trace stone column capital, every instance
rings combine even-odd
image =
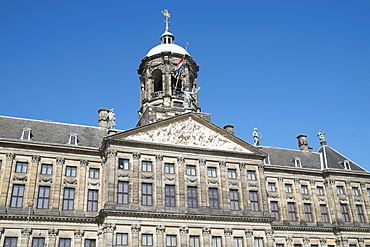
[[[233,233],[233,232],[232,228],[225,228],[224,231],[224,235],[227,236],[227,235],[231,236]]]
[[[137,160],[141,158],[141,154],[139,153],[133,153],[132,156],[133,154],[133,159],[137,159]]]
[[[61,157],[57,157],[56,159],[56,163],[57,165],[61,165],[65,164],[65,158]]]
[[[141,226],[138,224],[133,224],[135,225],[131,225],[131,233],[139,233],[141,230]]]
[[[211,233],[211,229],[208,227],[203,227],[202,230],[202,234],[205,235],[210,235]]]
[[[110,232],[114,232],[116,229],[116,225],[113,223],[104,223],[102,227],[102,228],[105,233]]]
[[[41,156],[39,155],[32,155],[31,160],[32,163],[39,163],[41,159]]]
[[[59,233],[59,229],[48,229],[48,233],[49,237],[57,237]]]
[[[251,229],[246,229],[245,231],[245,235],[248,237],[252,237],[253,235],[253,230]]]
[[[15,158],[15,154],[13,153],[6,153],[6,160],[11,161],[13,161]]]
[[[29,237],[32,232],[32,229],[30,228],[22,228],[21,231],[22,236],[25,237]]]
[[[181,226],[180,229],[180,234],[183,235],[187,235],[189,232],[189,230],[187,226]]]
[[[156,155],[155,156],[156,161],[163,161],[163,155],[158,154]]]
[[[75,230],[74,233],[74,237],[77,238],[82,238],[84,235],[84,231],[82,230]]]
[[[226,161],[219,161],[219,164],[220,168],[225,168],[226,166]]]

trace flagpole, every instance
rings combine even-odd
[[[180,77],[180,72],[181,74],[182,67],[181,67],[178,73],[178,76],[174,90],[176,94],[176,92],[177,88]],[[187,51],[189,43],[187,41],[186,46],[186,51]],[[183,58],[185,58],[185,54],[184,53]]]

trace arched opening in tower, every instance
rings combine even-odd
[[[182,85],[182,81],[181,78],[178,78],[179,74],[178,73],[175,77],[175,74],[172,74],[171,77],[171,82],[173,95],[177,95],[180,96],[181,94]]]
[[[157,69],[152,72],[153,84],[153,89],[155,93],[158,92],[164,91],[163,90],[163,86],[162,71],[158,69]]]

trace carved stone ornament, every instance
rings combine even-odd
[[[92,186],[99,186],[100,184],[100,182],[99,181],[95,182],[93,182],[89,181],[88,184]]]
[[[21,231],[22,236],[25,237],[29,237],[32,232],[32,229],[30,228],[22,228]]]
[[[13,181],[25,181],[23,182],[27,181],[27,176],[13,176]]]
[[[224,235],[229,235],[230,237],[233,233],[233,232],[232,228],[225,228],[224,231]]]
[[[313,187],[315,185],[316,181],[314,180],[310,180],[310,183]]]
[[[188,177],[186,181],[189,183],[196,183],[198,181],[197,178],[193,179],[189,178]]]
[[[229,181],[229,185],[232,186],[238,186],[239,184],[240,183],[236,182]]]
[[[295,198],[293,193],[289,193],[289,195],[287,192],[286,197],[288,199],[294,199]]]
[[[303,240],[304,244],[309,244],[310,242],[310,241],[309,237],[304,237]]]
[[[118,177],[129,178],[130,178],[130,174],[128,174],[118,173]]]
[[[274,192],[267,192],[268,197],[276,199],[277,198],[279,198],[278,193]]]
[[[331,179],[328,179],[324,180],[324,185],[327,187],[331,186],[335,184],[335,180]]]
[[[184,120],[175,122],[168,125],[135,134],[127,137],[127,140],[130,140],[171,144],[205,148],[223,150],[228,150],[244,152],[251,153],[250,151],[240,145],[236,144],[220,134],[214,131],[195,121],[190,117]]]
[[[140,159],[141,158],[141,154],[139,153],[133,153],[132,156],[133,154],[133,159]]]
[[[59,233],[59,229],[48,229],[48,233],[49,237],[57,237]]]
[[[321,246],[325,246],[327,242],[326,239],[327,238],[320,238],[320,244]]]
[[[164,234],[165,232],[165,226],[161,225],[157,225],[156,228],[156,233],[159,234]]]
[[[80,162],[80,166],[85,167],[89,166],[88,165],[88,161],[84,159],[81,159]]]
[[[61,165],[65,164],[65,158],[61,157],[57,157],[56,159],[56,163],[57,165]]]
[[[212,180],[214,181],[210,180],[209,179],[208,184],[210,184],[214,185],[219,184],[219,181],[217,180]]]
[[[278,177],[278,182],[282,183],[284,180],[284,178],[282,177]]]
[[[75,230],[74,233],[74,237],[77,238],[82,238],[84,235],[84,231],[82,230]]]
[[[104,223],[102,227],[103,231],[106,232],[114,232],[116,228],[116,225],[113,223]]]
[[[259,166],[258,164],[258,168],[260,172],[264,172],[264,169],[265,165],[264,164],[260,164]]]
[[[13,153],[6,153],[6,160],[11,161],[13,161],[15,158],[15,154]]]
[[[108,149],[107,151],[106,149],[105,156],[107,158],[113,158],[117,156],[117,150],[112,149]]]
[[[289,244],[291,244],[293,242],[293,238],[291,236],[287,236],[286,238],[286,242]]]
[[[247,185],[250,187],[257,188],[258,186],[258,184],[250,183]]]
[[[205,235],[210,235],[211,233],[211,229],[208,227],[203,227],[202,230],[202,234]]]
[[[166,182],[166,180],[170,181],[174,181],[175,179],[175,177],[165,177],[164,179]]]
[[[199,164],[200,165],[206,165],[206,160],[204,159],[200,159],[198,160]]]
[[[40,177],[39,182],[48,183],[52,183],[52,178],[41,178]]]
[[[345,181],[346,186],[350,187],[351,185],[351,181]]]
[[[239,168],[242,169],[246,169],[247,167],[247,163],[242,162],[240,163],[239,164]]]
[[[139,233],[141,230],[141,226],[137,224],[133,224],[132,226],[131,224],[131,233]]]
[[[364,244],[364,238],[358,238],[358,243],[360,244]]]
[[[77,185],[77,179],[72,180],[64,179],[63,182],[64,184],[73,185]]]
[[[36,163],[40,162],[41,158],[41,156],[37,155],[32,155],[31,160],[32,163]]]
[[[308,201],[312,200],[311,199],[311,197],[309,196],[302,196],[302,199]]]
[[[184,164],[185,162],[185,158],[183,157],[177,157],[177,160],[178,164]]]
[[[141,178],[144,179],[153,179],[154,177],[154,175],[144,175],[142,174]]]
[[[251,229],[246,229],[245,231],[245,235],[248,237],[252,237],[253,235],[253,230]]]
[[[189,230],[187,226],[182,226],[178,229],[180,230],[180,234],[183,235],[187,235],[189,232]]]
[[[326,197],[319,197],[317,198],[321,201],[326,201]]]
[[[365,189],[366,183],[362,181],[361,183],[360,181],[360,185],[363,189],[364,187]]]
[[[163,161],[163,155],[158,154],[156,155],[155,156],[156,161]]]
[[[339,200],[342,201],[347,201],[347,199],[346,195],[339,195]]]
[[[221,168],[225,168],[226,166],[226,161],[219,161],[219,165]]]
[[[298,184],[300,184],[300,179],[298,178],[294,178],[294,182]]]
[[[269,238],[273,237],[273,235],[274,231],[270,229],[266,229],[268,230],[265,230],[266,237],[271,237]]]

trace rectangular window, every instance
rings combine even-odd
[[[307,222],[312,222],[313,220],[312,215],[311,204],[307,203],[304,203],[304,208],[305,218]]]
[[[256,172],[254,171],[248,170],[247,173],[247,179],[250,180],[256,180]]]
[[[222,247],[221,238],[220,236],[212,236],[212,247]]]
[[[293,202],[288,202],[288,211],[289,219],[290,221],[294,221],[298,220],[296,218],[296,214],[295,203]]]
[[[250,191],[249,196],[250,201],[250,205],[251,211],[259,211],[258,198],[258,196],[257,191]]]
[[[152,204],[152,184],[144,183],[142,185],[142,205],[151,206]]]
[[[71,239],[69,238],[61,238],[59,239],[59,243],[58,247],[71,247]]]
[[[239,210],[239,203],[238,190],[232,189],[231,188],[229,192],[230,196],[230,210]]]
[[[152,172],[152,162],[150,161],[142,161],[142,171],[145,172]]]
[[[52,174],[52,170],[53,166],[49,164],[42,164],[41,169],[41,174],[51,175]]]
[[[98,209],[98,190],[93,190],[89,189],[88,192],[87,207],[87,211],[97,211]]]
[[[123,159],[119,158],[118,161],[118,169],[128,170],[129,168],[129,160],[127,159]]]
[[[129,182],[118,181],[117,198],[117,203],[122,204],[128,204],[129,188]]]
[[[5,237],[4,246],[5,247],[17,247],[17,237]]]
[[[285,192],[288,193],[292,193],[293,192],[292,188],[292,184],[285,184]]]
[[[174,164],[172,163],[165,163],[164,170],[165,173],[169,174],[173,174],[175,173]]]
[[[343,195],[344,193],[343,186],[337,186],[337,192],[339,195]]]
[[[370,199],[370,188],[367,189],[368,196]]]
[[[153,244],[153,235],[151,234],[142,234],[142,246],[152,246]]]
[[[195,176],[196,174],[196,166],[191,165],[187,165],[186,168],[186,175]]]
[[[359,192],[358,187],[352,187],[353,195],[355,196],[359,196],[360,195]]]
[[[16,162],[16,167],[15,172],[21,173],[25,173],[27,172],[27,168],[28,164],[27,162]]]
[[[276,190],[276,186],[275,183],[271,182],[269,182],[268,185],[268,191],[273,192],[277,191]]]
[[[276,244],[276,247],[284,247],[284,244]],[[314,247],[312,244],[311,247]],[[318,247],[317,245],[316,247]]]
[[[320,210],[322,218],[322,222],[326,223],[330,221],[329,220],[327,208],[325,204],[321,204],[320,206]]]
[[[254,247],[263,247],[263,238],[257,237],[255,237],[254,240]]]
[[[90,168],[89,171],[89,178],[98,179],[99,177],[99,169],[97,168]]]
[[[117,233],[116,236],[116,245],[128,245],[128,234],[126,233]]]
[[[25,185],[20,185],[14,184],[12,189],[12,193],[10,207],[22,207],[23,198],[24,194],[24,191]]]
[[[216,168],[217,167],[208,167],[207,169],[208,177],[217,177]]]
[[[187,192],[188,206],[190,208],[197,208],[197,187],[192,187],[188,186],[187,188]]]
[[[324,194],[324,190],[322,186],[317,186],[317,193],[319,196],[323,196]]]
[[[32,247],[44,247],[45,242],[45,238],[42,238],[34,237],[32,241]]]
[[[309,194],[308,191],[308,186],[306,185],[301,185],[301,188],[302,194]]]
[[[175,186],[173,185],[165,185],[165,206],[168,207],[175,207]]]
[[[236,179],[237,177],[236,173],[236,169],[228,169],[228,178],[231,179]]]
[[[177,243],[176,235],[166,235],[166,247],[173,247],[177,246],[176,242]]]
[[[190,236],[189,239],[189,247],[200,247],[200,245],[199,236]]]
[[[279,220],[279,215],[278,202],[276,201],[272,201],[270,202],[271,216],[273,217],[277,220]]]
[[[37,204],[37,208],[47,209],[48,207],[50,195],[50,187],[46,186],[40,186],[39,188]]]
[[[84,247],[96,247],[96,240],[94,239],[85,239],[85,243]]]
[[[347,204],[340,204],[340,207],[344,222],[349,222],[349,216],[347,206]]]
[[[218,189],[216,188],[209,188],[209,205],[211,209],[217,209],[219,208],[218,203]]]
[[[360,223],[364,223],[365,221],[363,210],[362,205],[356,205],[356,210],[358,215],[359,221]]]
[[[65,210],[72,210],[74,209],[74,205],[75,189],[73,188],[64,188],[63,201],[62,209]]]
[[[76,172],[77,168],[72,166],[68,166],[67,165],[66,170],[65,176],[75,177],[76,176]]]
[[[243,240],[242,242],[243,238],[241,237],[235,237],[233,238],[234,246],[235,247],[243,247]]]

